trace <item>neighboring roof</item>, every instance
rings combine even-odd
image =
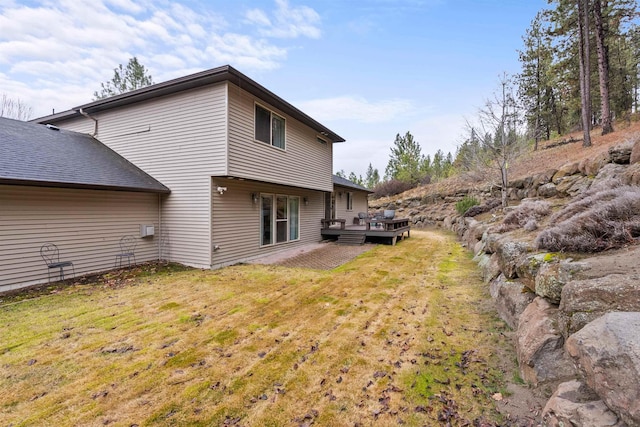
[[[149,86],[129,92],[96,101],[76,107],[71,110],[31,120],[38,123],[50,123],[56,120],[80,115],[80,110],[89,114],[138,102],[152,98],[172,94],[190,89],[224,81],[229,81],[282,111],[297,120],[312,128],[333,142],[344,142],[344,139],[295,107],[229,65],[223,66]]]
[[[333,184],[351,188],[369,193],[373,193],[374,192],[370,190],[365,187],[355,183],[347,179],[341,177],[337,175],[333,175]]]
[[[169,189],[146,173],[91,136],[75,132],[59,129],[54,126],[47,126],[0,117],[0,184],[58,187],[69,188],[104,189],[160,193],[170,193]]]

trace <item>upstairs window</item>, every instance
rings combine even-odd
[[[285,119],[267,109],[257,104],[255,106],[255,139],[273,146],[283,149],[285,149]]]

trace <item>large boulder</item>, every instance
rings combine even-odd
[[[584,192],[584,191],[588,190],[592,183],[592,179],[588,177],[580,175],[572,175],[561,179],[556,185],[556,188],[559,194],[564,195],[572,196],[573,197]]]
[[[551,180],[554,184],[558,184],[562,179],[569,176],[574,175],[579,173],[579,162],[574,162],[572,163],[568,163],[562,166],[558,170],[553,176]]]
[[[640,275],[612,274],[604,277],[587,280],[576,280],[567,282],[562,290],[560,305],[559,325],[565,338],[581,329],[588,323],[596,319],[606,313],[615,311],[640,312]]]
[[[557,171],[556,169],[549,169],[543,172],[532,175],[531,186],[536,189],[545,184],[550,183],[553,177]]]
[[[554,197],[559,194],[556,185],[552,183],[547,183],[542,185],[538,188],[538,195],[541,197],[547,198]]]
[[[505,239],[505,240],[500,241],[496,248],[496,253],[498,257],[500,268],[506,278],[512,279],[517,277],[517,267],[532,249],[529,243]]]
[[[535,278],[535,290],[536,294],[547,299],[556,304],[560,303],[562,290],[565,284],[572,280],[575,275],[588,267],[585,263],[573,262],[566,260],[561,262],[552,264],[544,264],[539,270]]]
[[[577,362],[579,369],[584,376],[588,386],[596,392],[609,408],[616,412],[621,419],[630,426],[640,426],[640,332],[640,312],[614,312],[608,313],[585,326],[581,330],[569,337],[566,346],[568,352]]]
[[[481,272],[482,279],[485,283],[489,283],[500,275],[500,267],[497,254],[492,254],[490,255],[481,253],[475,257]]]
[[[563,349],[564,339],[557,326],[558,309],[543,298],[537,297],[526,308],[520,316],[516,335],[517,341],[517,356],[522,377],[526,381],[535,385],[544,382],[574,378],[575,372],[572,362]]]
[[[622,181],[624,179],[624,175],[628,167],[620,164],[609,163],[603,166],[598,173],[591,184],[594,188],[599,186],[603,189],[609,189],[613,183]]]
[[[516,330],[518,327],[520,317],[526,308],[534,299],[536,295],[531,292],[520,282],[516,280],[507,280],[503,274],[490,282],[490,293],[495,302],[496,309],[499,315],[511,329]]]
[[[627,185],[633,185],[640,186],[640,162],[637,162],[627,167],[621,178],[623,182]]]
[[[579,167],[581,173],[586,176],[595,176],[598,172],[605,164],[609,163],[609,157],[608,153],[602,153],[593,158],[588,158],[584,159],[580,162]]]
[[[528,287],[531,291],[535,292],[535,279],[540,269],[545,265],[558,262],[559,258],[558,254],[552,253],[537,253],[524,257],[516,267],[516,272],[517,276],[524,285]]]
[[[608,149],[610,162],[618,164],[629,164],[632,150],[633,144],[628,141],[626,142],[610,148]]]
[[[630,156],[630,164],[635,164],[640,162],[640,137],[637,137],[633,145],[632,150]]]
[[[582,383],[576,380],[572,380],[558,385],[557,389],[546,404],[542,416],[544,425],[548,427],[566,427],[570,426],[591,427],[621,427],[625,424],[606,405],[596,394]]]

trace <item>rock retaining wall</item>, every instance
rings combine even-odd
[[[640,426],[640,275],[625,267],[602,269],[600,264],[589,260],[575,261],[560,254],[537,252],[531,243],[510,235],[493,231],[489,224],[470,217],[462,217],[455,212],[455,202],[463,198],[468,192],[457,192],[453,194],[434,194],[417,199],[395,200],[398,216],[410,216],[414,227],[437,225],[458,233],[464,245],[473,251],[501,318],[516,332],[515,346],[522,378],[534,386],[552,386],[555,390],[546,405],[541,422],[549,426]],[[607,154],[514,181],[508,195],[512,201],[527,198],[574,198],[596,184],[605,188],[613,182],[640,186],[640,140],[633,145],[626,144],[612,149]],[[627,260],[640,260],[640,246],[628,248]],[[498,194],[492,189],[486,189],[475,196],[486,201]],[[615,258],[619,253],[604,253],[597,256]],[[385,207],[372,204],[372,209]]]

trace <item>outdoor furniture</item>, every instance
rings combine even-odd
[[[40,254],[47,266],[48,278],[48,282],[51,283],[51,269],[57,269],[60,271],[58,273],[60,280],[64,280],[64,267],[71,267],[75,278],[75,269],[72,261],[60,261],[59,256],[59,250],[57,246],[52,243],[46,243],[41,246],[40,250]]]
[[[125,235],[120,239],[119,244],[121,251],[120,253],[116,255],[114,266],[122,267],[123,258],[127,259],[128,265],[130,268],[131,264],[131,259],[133,258],[134,265],[136,264],[135,253],[135,249],[137,245],[137,240],[134,236],[130,235]]]
[[[383,215],[384,219],[394,219],[395,215],[395,210],[388,209],[390,210],[384,210],[384,211]]]
[[[364,225],[364,222],[367,217],[367,214],[364,212],[359,212],[358,215],[359,221],[359,225]]]
[[[393,219],[380,219],[374,218],[366,220],[366,230],[370,230],[372,225],[375,227],[381,226],[384,231],[393,231],[401,229],[409,226],[409,218]]]

